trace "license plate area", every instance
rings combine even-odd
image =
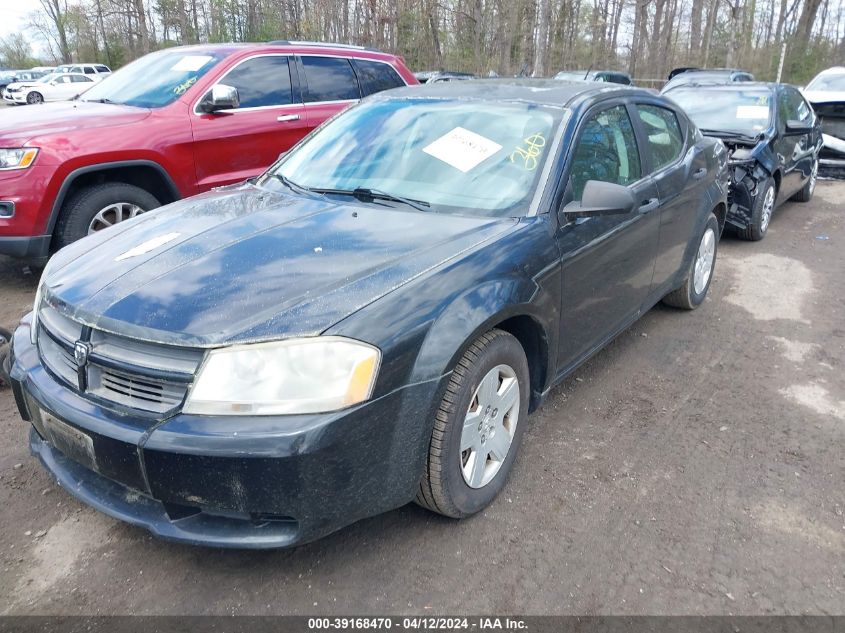
[[[43,437],[55,448],[70,459],[94,471],[98,471],[97,463],[92,439],[89,435],[62,421],[43,409],[39,409],[40,424],[38,429]]]

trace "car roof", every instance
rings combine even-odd
[[[687,89],[704,90],[741,91],[753,89],[774,91],[780,87],[789,85],[789,84],[770,82],[752,81],[750,82],[738,82],[706,84],[687,83],[678,86],[677,90]]]
[[[374,95],[383,98],[410,98],[415,97],[467,99],[487,101],[524,101],[545,105],[564,106],[580,97],[595,95],[638,95],[652,98],[656,95],[643,89],[620,84],[558,80],[552,79],[508,78],[506,79],[480,79],[468,82],[426,84],[399,88]]]

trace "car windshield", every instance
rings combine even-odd
[[[807,86],[806,90],[811,91],[845,91],[845,73],[839,74],[822,75],[818,76]]]
[[[364,102],[331,121],[305,142],[290,152],[259,180],[259,185],[278,186],[279,180],[320,191],[330,190],[350,192],[361,189],[402,197],[427,211],[495,216],[521,216],[526,214],[545,162],[550,154],[554,133],[567,111],[563,108],[518,102],[496,102],[462,99],[382,99]]]
[[[681,106],[700,129],[733,132],[753,137],[770,126],[772,99],[771,92],[759,89],[749,90],[726,90],[722,89],[708,90],[686,88],[671,91],[671,98]]]
[[[42,77],[37,80],[36,83],[45,84],[43,83],[48,83],[53,79],[59,75],[56,73],[52,73],[54,74],[49,74]]]
[[[222,59],[222,55],[213,53],[187,53],[183,51],[165,51],[147,55],[108,76],[85,92],[83,101],[97,101],[149,108],[156,108],[168,105],[185,93],[192,85],[218,62]]]
[[[722,82],[729,83],[731,79],[731,72],[703,72],[695,71],[682,73],[671,80],[670,85],[671,87],[695,83],[713,83]]]

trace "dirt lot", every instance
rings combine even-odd
[[[702,309],[690,314],[657,307],[552,394],[544,409],[533,415],[514,474],[502,497],[483,514],[458,524],[411,506],[354,525],[314,544],[291,551],[252,553],[209,550],[164,543],[82,506],[50,481],[26,449],[27,428],[18,417],[8,388],[0,392],[0,577],[0,613],[83,614],[251,614],[362,613],[696,614],[845,613],[845,183],[824,182],[811,204],[787,204],[775,216],[767,239],[757,244],[724,238],[710,295]],[[11,325],[31,304],[36,278],[11,260],[0,259],[0,324]]]

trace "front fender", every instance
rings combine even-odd
[[[536,364],[542,369],[543,380],[538,384],[532,379],[532,391],[542,392],[547,387],[548,377],[553,375],[551,350],[557,349],[557,331],[552,322],[558,313],[559,294],[551,292],[535,279],[513,276],[487,282],[460,295],[445,309],[431,326],[423,342],[412,371],[412,383],[451,372],[471,343],[483,333],[504,324],[504,329],[511,331],[511,321],[529,319],[539,344],[536,350],[526,349],[527,356],[533,353],[540,354]]]

